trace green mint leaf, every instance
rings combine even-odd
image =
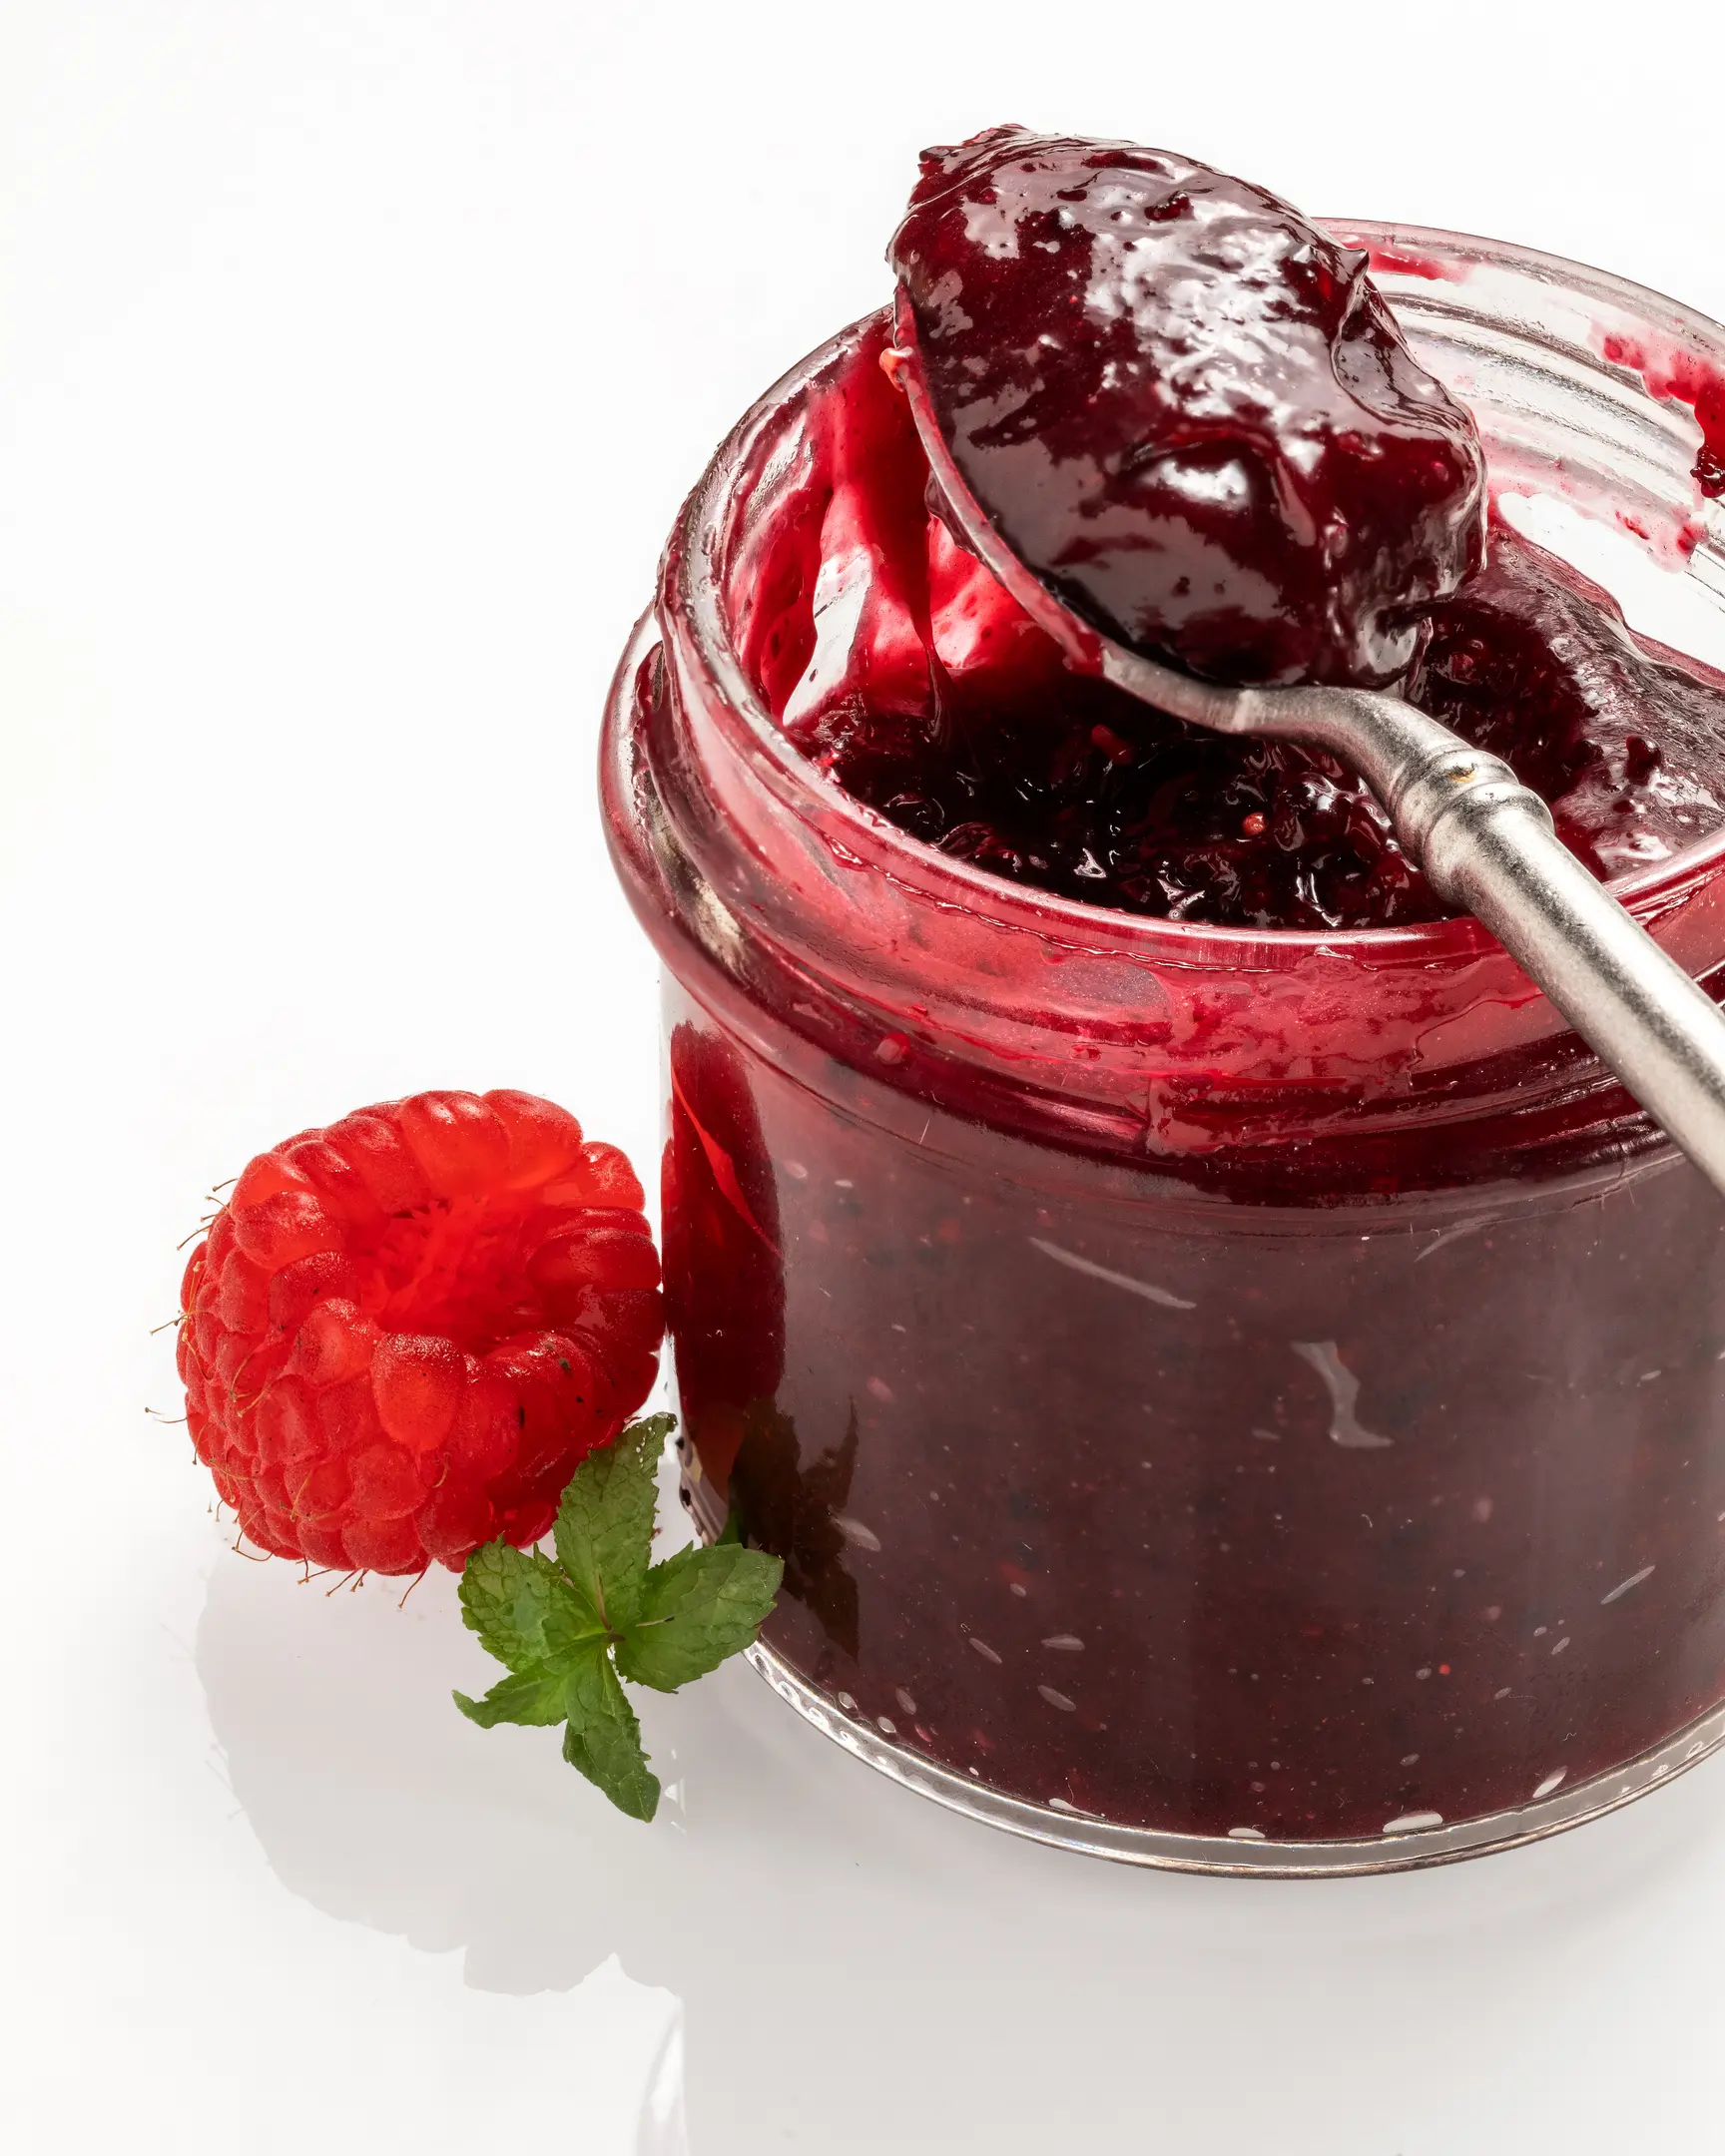
[[[574,1602],[569,1587],[549,1560],[535,1552],[521,1552],[502,1540],[475,1549],[466,1560],[458,1590],[465,1624],[477,1634],[488,1652],[516,1673],[531,1670],[547,1659],[547,1622],[560,1607]]]
[[[543,1666],[504,1678],[479,1700],[474,1700],[457,1691],[452,1695],[460,1712],[483,1729],[505,1722],[533,1726],[552,1726],[566,1719],[566,1680],[562,1673]]]
[[[616,1647],[617,1671],[630,1680],[668,1693],[705,1674],[753,1642],[781,1584],[784,1568],[781,1559],[731,1542],[705,1549],[687,1548],[652,1569],[644,1586],[638,1619]]]
[[[659,1415],[640,1420],[623,1431],[610,1446],[591,1453],[577,1469],[564,1492],[555,1525],[555,1543],[562,1570],[600,1628],[617,1635],[634,1623],[650,1562],[652,1531],[656,1502],[656,1469],[674,1417]]]
[[[570,1590],[559,1573],[559,1592],[546,1616],[544,1634],[547,1660],[555,1667],[566,1670],[593,1642],[608,1643],[608,1637],[582,1596]]]
[[[563,1690],[568,1721],[563,1750],[565,1759],[599,1788],[623,1812],[646,1823],[654,1819],[662,1787],[650,1769],[642,1747],[639,1726],[603,1644],[591,1643],[567,1672]]]
[[[753,1642],[784,1577],[781,1559],[743,1545],[740,1516],[733,1515],[719,1546],[684,1550],[658,1566],[651,1563],[657,1466],[674,1418],[664,1414],[637,1422],[581,1464],[565,1489],[555,1525],[557,1561],[495,1541],[471,1553],[459,1584],[464,1621],[511,1673],[478,1700],[454,1693],[457,1709],[482,1728],[505,1722],[542,1726],[565,1722],[564,1757],[630,1817],[651,1821],[662,1791],[643,1751],[639,1727],[620,1678],[673,1692]]]

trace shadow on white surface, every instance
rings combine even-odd
[[[430,1575],[400,1610],[388,1582],[327,1594],[284,1566],[221,1560],[213,1571],[196,1657],[234,1790],[281,1882],[317,1908],[441,1954],[461,1949],[468,1985],[499,1994],[572,1989],[614,1954],[635,1984],[666,1987],[679,2001],[642,2098],[639,2156],[683,2156],[683,2017],[689,2029],[690,2117],[699,2156],[759,2142],[839,2152],[957,2147],[986,2120],[992,2150],[1044,2149],[1052,2132],[1111,2147],[1130,2121],[1185,2151],[1470,2151],[1560,2143],[1591,2150],[1623,2075],[1692,2032],[1709,2041],[1711,1991],[1660,1958],[1699,1896],[1718,1901],[1725,1871],[1720,1772],[1706,1767],[1622,1815],[1526,1851],[1422,1876],[1317,1884],[1208,1881],[1130,1872],[1017,1843],[952,1818],[872,1776],[803,1726],[740,1664],[676,1698],[643,1702],[644,1731],[668,1794],[651,1830],[618,1816],[561,1762],[553,1732],[472,1729],[448,1699],[486,1680],[446,1575]]]

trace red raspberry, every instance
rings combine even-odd
[[[567,1112],[526,1093],[432,1092],[358,1111],[323,1130],[305,1131],[253,1161],[185,1271],[178,1355],[194,1442],[250,1540],[266,1550],[325,1566],[411,1574],[434,1558],[458,1569],[473,1548],[498,1536],[525,1547],[548,1530],[565,1483],[586,1453],[611,1441],[653,1385],[663,1325],[659,1267],[635,1174],[617,1148],[587,1143]]]

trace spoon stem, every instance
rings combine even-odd
[[[1725,1014],[1562,843],[1544,800],[1518,782],[1510,768],[1400,700],[1371,692],[1330,690],[1247,693],[1239,702],[1253,732],[1281,732],[1331,750],[1359,770],[1389,809],[1403,845],[1440,896],[1478,918],[1711,1183],[1725,1195]]]

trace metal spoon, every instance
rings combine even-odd
[[[1358,771],[1383,803],[1402,846],[1441,898],[1478,918],[1717,1190],[1725,1194],[1725,1015],[1557,838],[1549,808],[1503,763],[1392,694],[1341,687],[1239,689],[1207,684],[1143,657],[1082,623],[1012,552],[960,475],[930,405],[916,358],[913,317],[901,291],[895,312],[896,344],[906,363],[896,372],[929,464],[967,544],[1016,601],[1077,665],[1168,714],[1223,733],[1293,740],[1321,748]]]

